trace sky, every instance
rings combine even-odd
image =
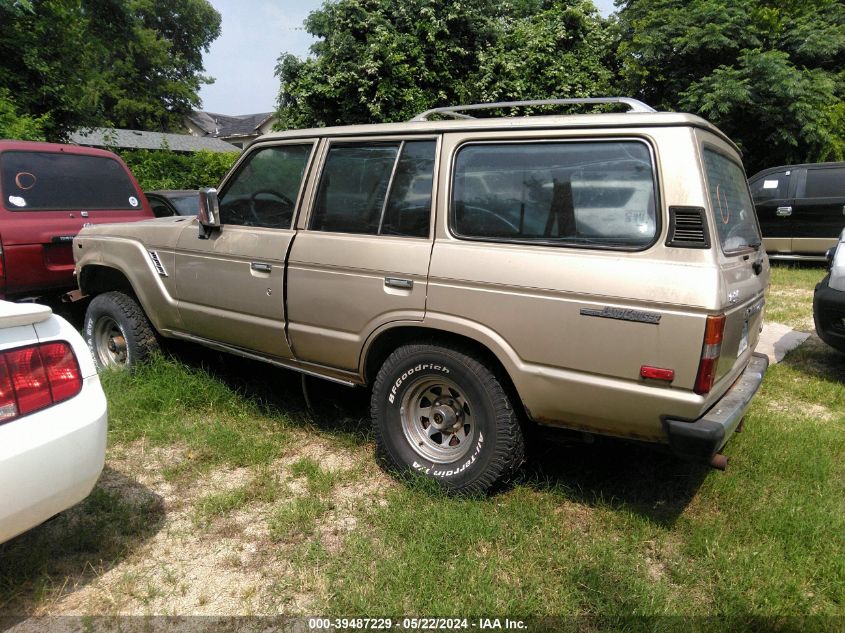
[[[205,74],[215,78],[215,83],[201,87],[202,110],[221,114],[238,115],[274,111],[279,84],[274,74],[277,59],[283,52],[305,57],[314,39],[303,29],[302,24],[307,15],[321,6],[324,0],[209,0],[222,16],[222,34],[211,44],[209,52],[204,55]],[[608,15],[613,9],[613,0],[594,0],[603,15]]]

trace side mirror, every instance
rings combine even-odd
[[[221,227],[220,218],[219,201],[216,188],[203,188],[199,190],[199,209],[198,216],[200,227],[199,239],[208,239],[213,229]]]

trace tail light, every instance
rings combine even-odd
[[[0,352],[0,424],[48,407],[77,395],[82,389],[82,379],[78,363],[72,348],[68,343],[60,341],[38,344]]]
[[[706,321],[705,332],[700,361],[694,387],[695,394],[708,394],[715,382],[716,370],[721,352],[721,347],[726,319],[725,314],[715,316],[708,316]]]

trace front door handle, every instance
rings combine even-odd
[[[408,290],[412,289],[413,285],[413,281],[410,279],[398,278],[390,277],[386,277],[384,281],[385,286],[395,288]]]
[[[250,265],[251,270],[253,271],[265,273],[270,273],[272,269],[272,265],[267,263],[257,262],[252,262]]]
[[[792,206],[784,206],[782,207],[778,207],[775,214],[779,217],[788,217],[792,215]]]

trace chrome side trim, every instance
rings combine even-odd
[[[163,277],[167,277],[169,275],[161,262],[158,253],[154,250],[149,250],[148,252],[151,259],[155,268],[159,275]]]
[[[263,355],[259,353],[178,331],[170,331],[166,334],[176,338],[196,343],[212,349],[263,362],[279,367],[299,372],[306,375],[324,379],[336,383],[351,387],[363,385],[363,381],[354,373],[310,363],[306,363],[292,359],[287,360]]]

